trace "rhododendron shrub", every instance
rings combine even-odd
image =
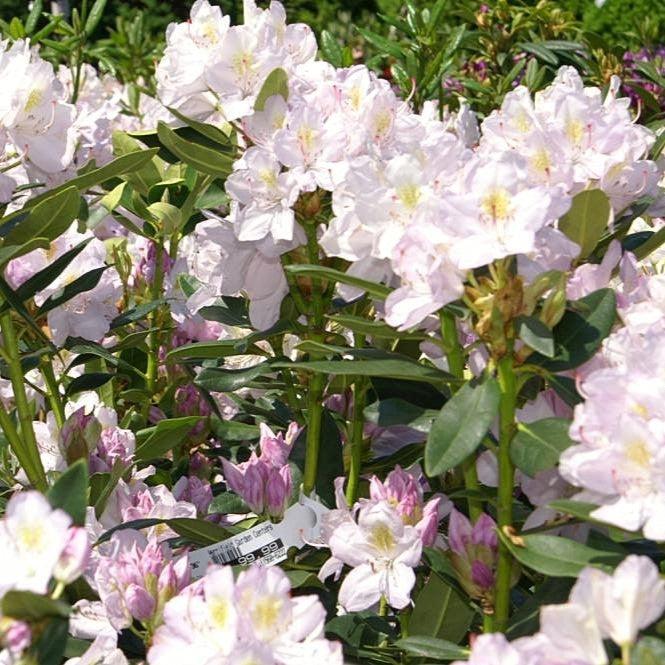
[[[44,58],[59,42],[43,34],[30,41],[34,24],[0,44],[1,127],[5,145],[0,172],[0,483],[0,662],[9,663],[284,665],[449,662],[525,665],[632,665],[665,661],[663,551],[665,540],[665,207],[661,127],[641,124],[615,75],[598,88],[571,64],[519,72],[497,90],[491,110],[462,98],[452,109],[432,88],[447,86],[445,57],[464,58],[460,35],[430,66],[418,67],[397,42],[380,42],[414,71],[408,96],[386,75],[336,52],[329,34],[322,50],[308,25],[289,23],[283,5],[246,0],[238,22],[207,0],[193,2],[189,21],[169,25],[155,80],[126,83],[85,63],[86,41],[105,6],[100,0],[72,20],[73,65],[55,67]],[[420,41],[437,29],[443,3],[407,13]],[[546,40],[539,54],[558,48],[576,54],[576,43]]]

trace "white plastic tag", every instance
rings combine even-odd
[[[277,524],[263,522],[243,532],[216,544],[190,552],[188,556],[193,580],[203,577],[209,564],[248,565],[255,563],[262,566],[274,565],[286,559],[288,549],[295,546],[300,549],[306,544],[320,540],[321,518],[329,510],[316,500],[301,495],[299,502],[287,509],[281,522]]]

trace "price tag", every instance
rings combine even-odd
[[[257,564],[263,566],[275,565],[286,559],[288,549],[292,547],[302,548],[305,544],[320,541],[321,518],[329,510],[316,500],[301,495],[299,502],[287,509],[280,523],[263,522],[239,534],[213,545],[189,553],[188,557],[193,580],[204,576],[208,566],[212,564],[239,565]]]

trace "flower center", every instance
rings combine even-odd
[[[490,191],[483,199],[481,203],[481,207],[485,214],[492,218],[494,221],[503,220],[509,216],[510,210],[510,195],[504,188],[497,188]]]

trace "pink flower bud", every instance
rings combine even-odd
[[[127,608],[132,616],[140,621],[148,621],[153,615],[156,608],[156,601],[147,590],[133,583],[126,588],[124,595]]]
[[[281,518],[288,505],[292,489],[291,472],[289,465],[285,465],[281,470],[271,469],[268,479],[265,486],[265,509],[269,516],[275,518]]]
[[[264,483],[265,471],[260,467],[264,466],[259,462],[248,465],[244,477],[244,486],[240,494],[252,511],[258,514],[262,513],[264,509]]]
[[[96,448],[101,435],[101,425],[94,415],[86,415],[85,407],[81,407],[66,420],[60,432],[60,445],[61,451],[69,465],[79,459],[88,459],[89,454]]]
[[[489,590],[493,589],[494,583],[494,573],[484,562],[477,560],[472,562],[471,569],[471,576],[472,582],[483,590]]]
[[[448,537],[451,550],[456,554],[465,557],[467,545],[471,542],[472,530],[472,526],[467,517],[453,508],[450,515]]]
[[[474,525],[472,530],[471,541],[474,545],[482,545],[496,551],[498,547],[498,538],[496,530],[497,526],[493,519],[489,515],[482,513]]]
[[[183,475],[173,487],[173,494],[177,500],[190,502],[196,507],[197,511],[200,515],[206,515],[210,504],[213,498],[211,485],[208,481],[202,480],[195,476],[184,477]]]
[[[286,464],[294,442],[298,432],[298,427],[297,423],[293,422],[289,426],[285,435],[281,433],[275,435],[269,427],[262,423],[260,426],[261,436],[259,444],[261,451],[261,460],[271,466],[280,468]]]
[[[28,648],[31,643],[32,635],[30,627],[26,622],[20,621],[12,621],[4,636],[4,642],[9,651],[15,654],[19,654]]]
[[[91,551],[87,532],[85,528],[81,527],[70,527],[68,534],[68,539],[66,544],[54,569],[53,574],[56,580],[65,584],[69,584],[82,575],[86,568],[88,563]]]
[[[435,497],[426,503],[423,509],[423,516],[416,526],[421,536],[423,547],[432,547],[435,543],[438,534],[439,514],[440,505],[441,501],[441,497]]]

